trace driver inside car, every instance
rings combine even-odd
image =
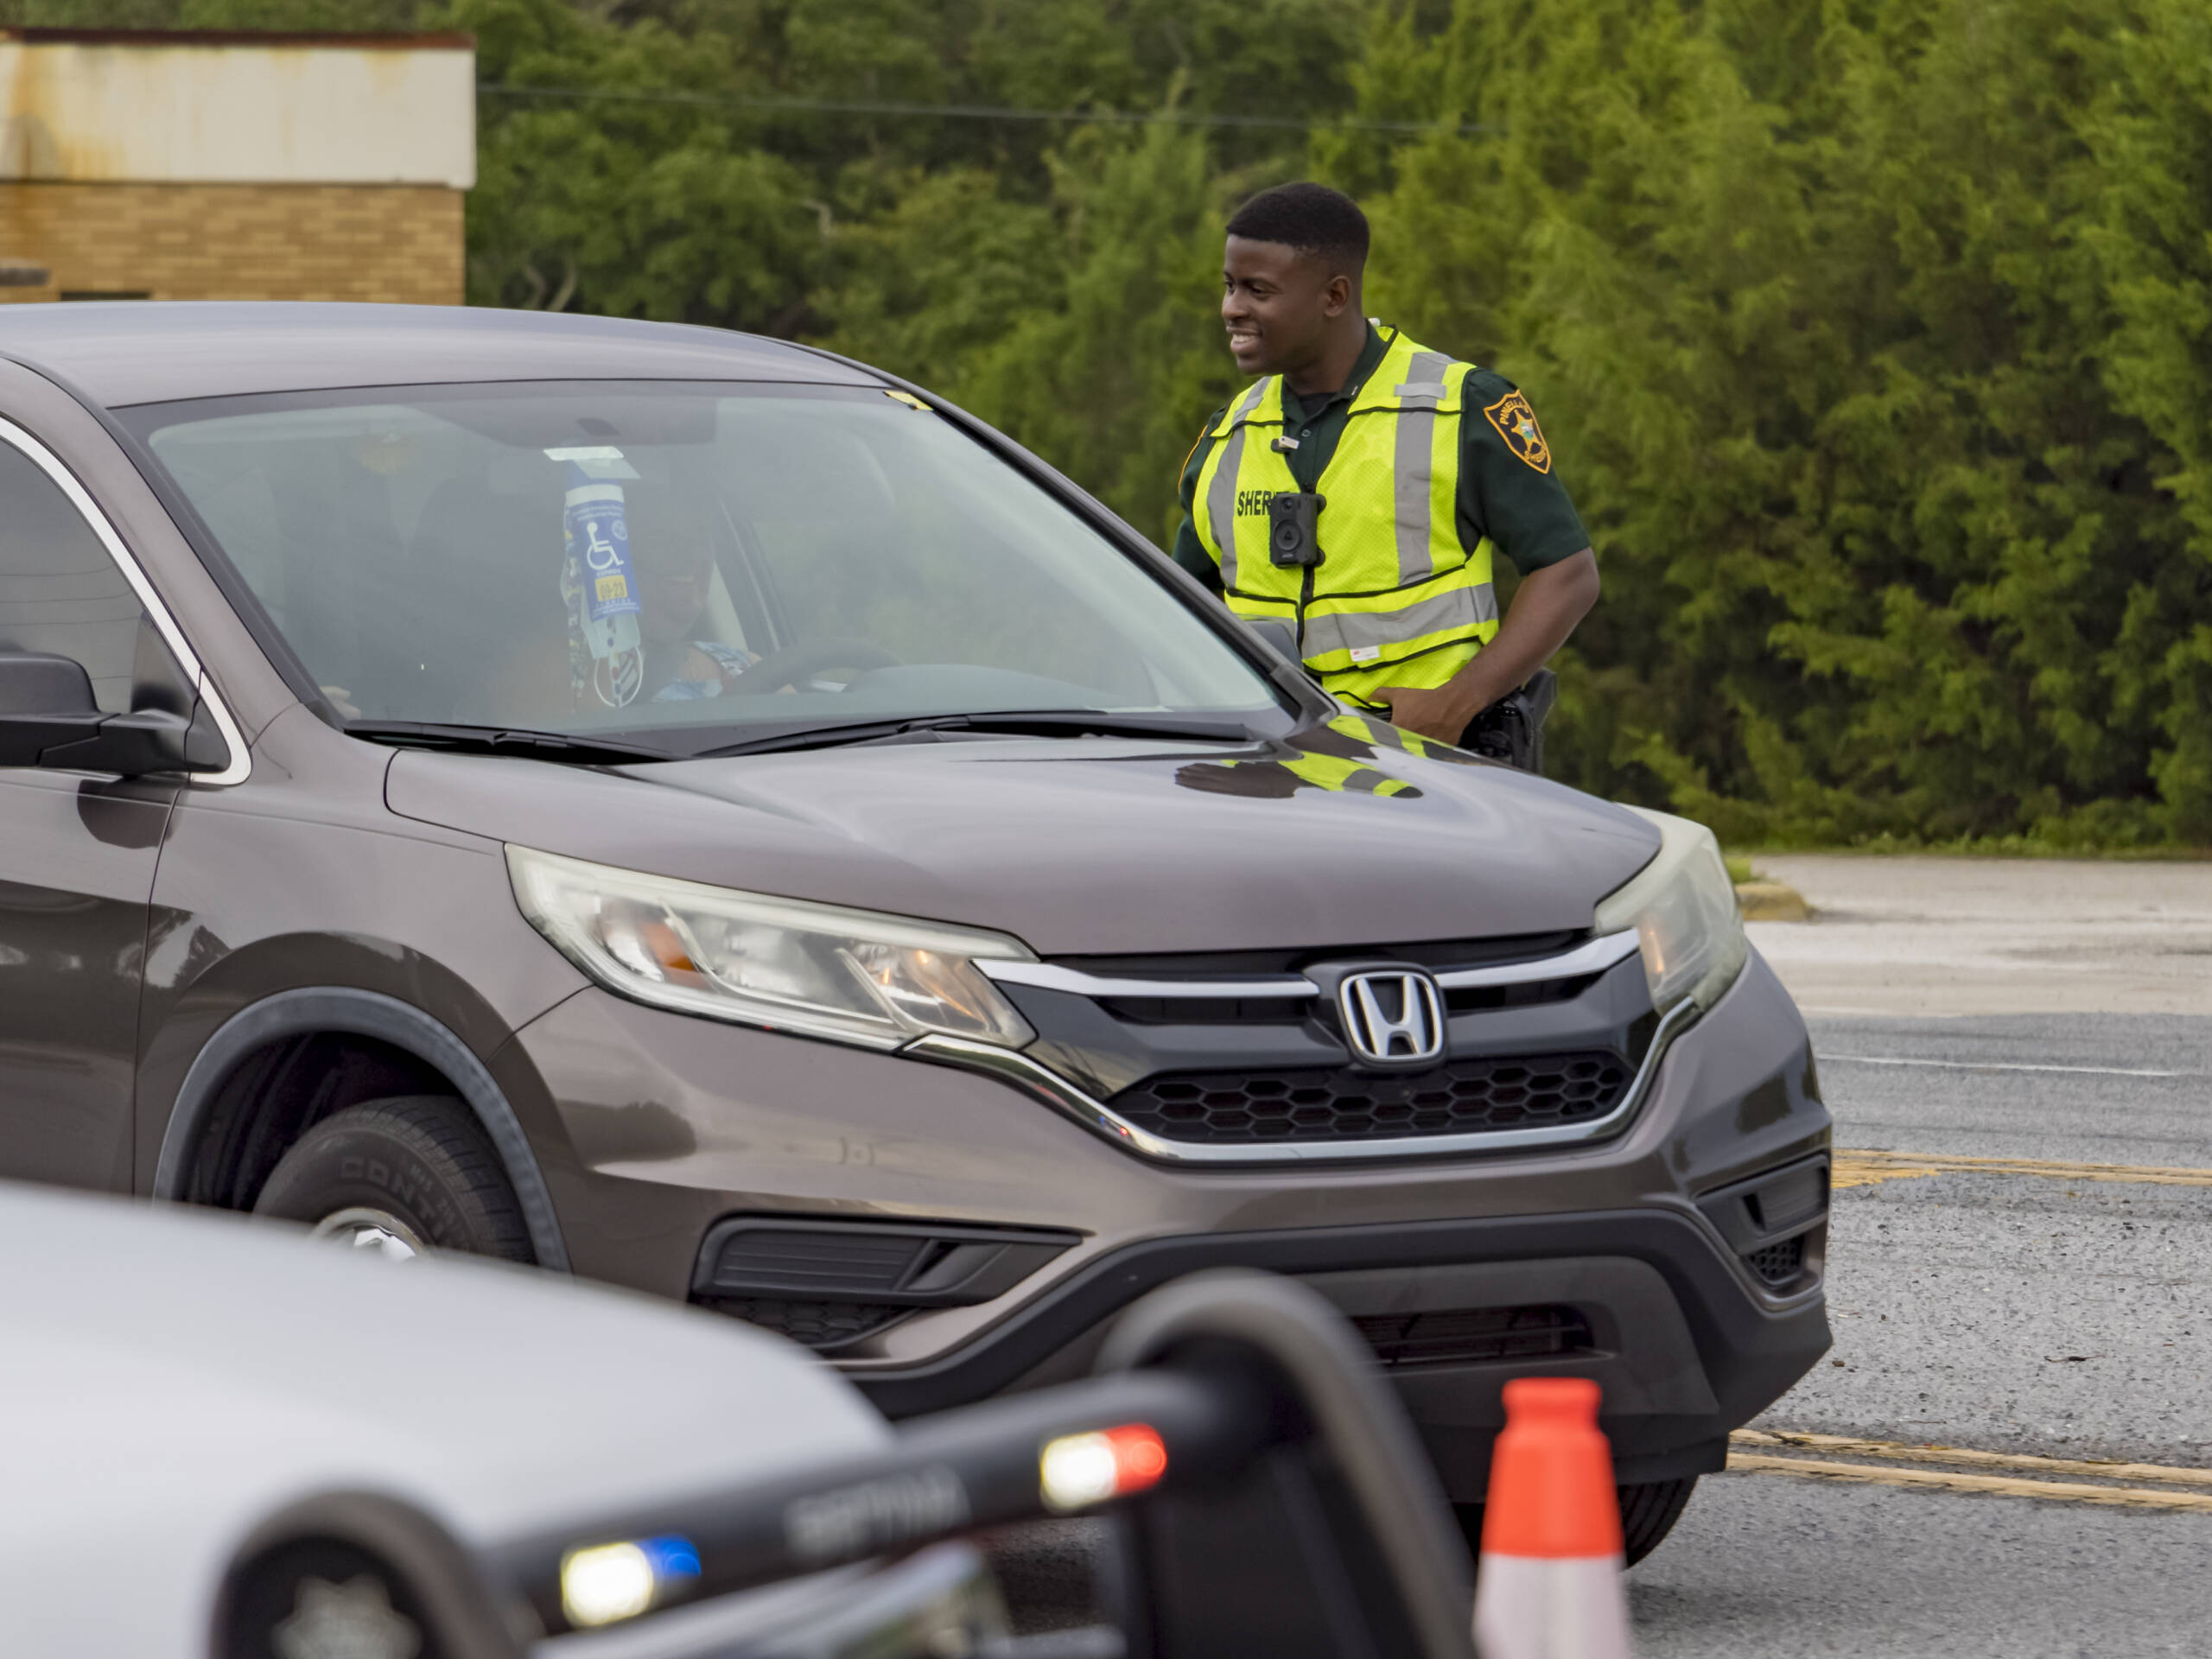
[[[718,696],[759,658],[742,648],[710,638],[709,601],[715,569],[712,531],[688,503],[666,495],[637,492],[628,503],[630,563],[639,588],[639,630],[644,654],[643,686],[633,702],[670,702]],[[520,654],[486,687],[493,719],[517,722],[541,721],[604,707],[593,690],[592,659],[580,633],[573,626],[563,641],[546,640]]]

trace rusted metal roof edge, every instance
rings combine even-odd
[[[0,44],[44,45],[79,45],[129,48],[205,47],[314,48],[371,50],[474,50],[476,37],[467,32],[416,33],[283,32],[242,30],[153,30],[24,26],[0,28]]]

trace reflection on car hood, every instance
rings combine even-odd
[[[997,929],[1047,956],[1253,950],[1502,936],[1587,928],[1595,903],[1649,861],[1658,838],[1647,822],[1595,798],[1448,750],[1409,753],[1389,729],[1347,717],[1284,742],[1243,746],[1127,740],[971,740],[835,749],[598,771],[521,760],[401,752],[388,773],[388,804],[402,816],[588,860],[690,880]]]

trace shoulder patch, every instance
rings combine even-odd
[[[1537,472],[1548,474],[1551,467],[1551,453],[1524,394],[1516,389],[1483,410],[1487,419],[1516,456]]]

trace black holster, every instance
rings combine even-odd
[[[1482,711],[1462,735],[1459,746],[1484,757],[1504,762],[1527,772],[1542,773],[1542,723],[1557,699],[1556,675],[1548,668],[1536,671],[1524,684]]]

